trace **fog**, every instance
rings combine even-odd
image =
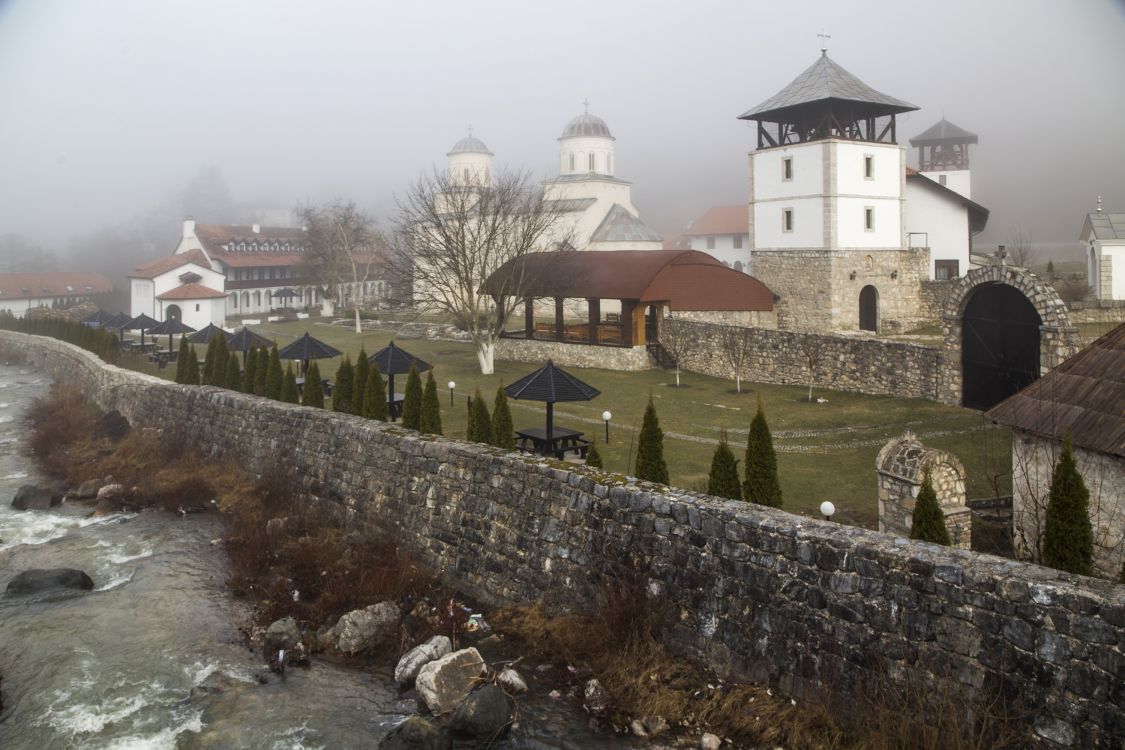
[[[617,136],[616,174],[634,182],[634,199],[645,221],[670,236],[711,205],[746,201],[746,153],[755,146],[754,129],[735,117],[785,86],[819,56],[819,30],[829,34],[829,56],[871,86],[922,108],[899,118],[900,143],[945,117],[981,137],[972,153],[973,197],[993,212],[980,244],[1002,242],[1017,229],[1040,243],[1072,243],[1100,194],[1107,210],[1125,211],[1125,5],[1109,0],[909,3],[624,2],[377,2],[210,0],[0,0],[0,234],[55,256],[63,266],[119,267],[122,275],[136,260],[170,253],[183,212],[203,221],[244,218],[255,210],[288,209],[303,200],[353,199],[386,221],[394,214],[394,199],[420,172],[445,162],[445,153],[469,128],[496,153],[496,162],[547,177],[557,173],[557,136],[586,100]]]

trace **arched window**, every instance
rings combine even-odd
[[[570,152],[569,157],[569,171],[571,172],[575,171],[576,166],[575,163],[575,154]]]
[[[465,184],[468,184],[470,181],[470,171],[467,167],[463,169],[463,179]]]
[[[241,296],[242,298],[242,307],[245,308],[249,307],[250,303],[250,297],[248,292],[243,292]]]
[[[261,291],[255,291],[253,299],[254,307],[261,307]]]
[[[596,158],[594,153],[590,153],[588,158],[589,160],[589,172],[596,172]]]
[[[606,156],[606,173],[610,175],[614,174],[613,173],[612,164],[612,155],[608,154]]]
[[[743,272],[744,268],[743,263],[740,261],[735,261],[734,264],[734,270],[741,272]]]
[[[229,301],[231,309],[237,310],[238,306],[238,297],[237,293],[233,293],[229,295]]]
[[[485,168],[484,179],[484,181],[487,185],[490,181],[490,171],[488,167]]]

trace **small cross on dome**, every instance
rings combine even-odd
[[[822,55],[826,55],[827,51],[827,40],[831,38],[831,35],[824,34],[823,31],[817,35],[821,42],[821,50]]]
[[[588,110],[589,102],[588,98],[587,98],[583,100],[584,108],[584,113],[588,115]]]

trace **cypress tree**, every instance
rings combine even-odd
[[[598,451],[596,440],[592,440],[588,448],[585,461],[586,466],[602,469],[604,468],[603,460]]]
[[[278,350],[275,344],[270,353],[266,372],[263,396],[276,400],[280,399],[283,376]]]
[[[355,372],[349,355],[345,354],[336,374],[336,381],[333,388],[332,401],[332,410],[338,412],[351,413],[354,388],[354,378]]]
[[[477,389],[470,409],[467,439],[472,442],[492,444],[492,423],[487,407],[479,390]]]
[[[214,374],[216,358],[216,338],[212,338],[208,344],[202,369],[200,375],[200,383],[203,385],[211,385],[214,381]],[[224,375],[225,373],[225,359],[224,361]]]
[[[1089,493],[1079,472],[1068,436],[1064,440],[1063,449],[1053,472],[1045,519],[1043,543],[1043,563],[1052,568],[1083,575],[1093,575],[1093,534],[1088,512]]]
[[[668,470],[663,455],[663,434],[661,430],[651,394],[643,418],[642,426],[638,442],[638,452],[635,472],[638,479],[667,484],[669,480]]]
[[[421,430],[421,416],[422,386],[420,377],[416,367],[412,364],[404,390],[404,396],[402,410],[402,425],[408,429]]]
[[[368,380],[370,367],[364,347],[361,344],[354,369],[352,404],[352,412],[357,415],[364,415],[364,397],[366,385]]]
[[[221,387],[227,387],[227,375],[229,359],[229,351],[226,344],[226,337],[220,333],[213,340],[215,343],[215,360],[213,365],[212,378],[212,384]]]
[[[431,369],[424,388],[421,405],[420,424],[421,432],[431,434],[442,435],[442,429],[440,403],[437,393],[437,386]]]
[[[287,403],[299,403],[299,397],[295,374],[291,363],[287,363],[286,371],[283,380],[282,388],[280,396],[280,400]]]
[[[952,545],[951,540],[945,524],[944,514],[938,501],[932,482],[930,471],[926,469],[923,476],[923,481],[918,494],[913,511],[910,538],[948,546]]]
[[[306,373],[305,382],[301,403],[306,406],[310,406],[318,408],[324,408],[324,399],[323,384],[316,361],[312,361]]]
[[[782,508],[782,492],[778,476],[776,455],[772,443],[772,439],[764,413],[762,402],[759,397],[757,412],[751,423],[745,456],[743,496],[745,500],[761,505]]]
[[[224,387],[232,390],[241,391],[242,381],[241,369],[236,352],[229,352]]]
[[[388,417],[388,408],[385,383],[378,368],[372,365],[368,372],[368,376],[364,391],[363,416],[369,419],[386,421]]]
[[[196,353],[194,347],[190,347],[190,354],[185,368],[184,383],[191,385],[201,385],[200,364]]]
[[[263,347],[259,351],[254,380],[254,395],[263,396],[266,394],[266,386],[269,368],[270,358],[270,354],[268,350]]]
[[[494,445],[509,450],[514,450],[516,446],[513,424],[506,393],[502,387],[498,387],[492,417],[492,437]]]
[[[187,341],[186,337],[181,336],[179,351],[177,357],[177,364],[175,382],[180,383],[184,383],[185,374],[189,353],[190,345]]]
[[[737,500],[742,498],[737,462],[729,446],[725,429],[720,434],[720,441],[713,456],[708,481],[707,493],[714,496]]]
[[[242,392],[249,394],[253,394],[256,381],[257,366],[259,357],[257,347],[251,347],[248,352],[243,375]]]

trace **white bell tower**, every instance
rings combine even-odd
[[[447,154],[449,175],[451,183],[459,187],[486,187],[491,185],[493,154],[483,142],[472,135],[471,127],[468,136],[459,140]]]

